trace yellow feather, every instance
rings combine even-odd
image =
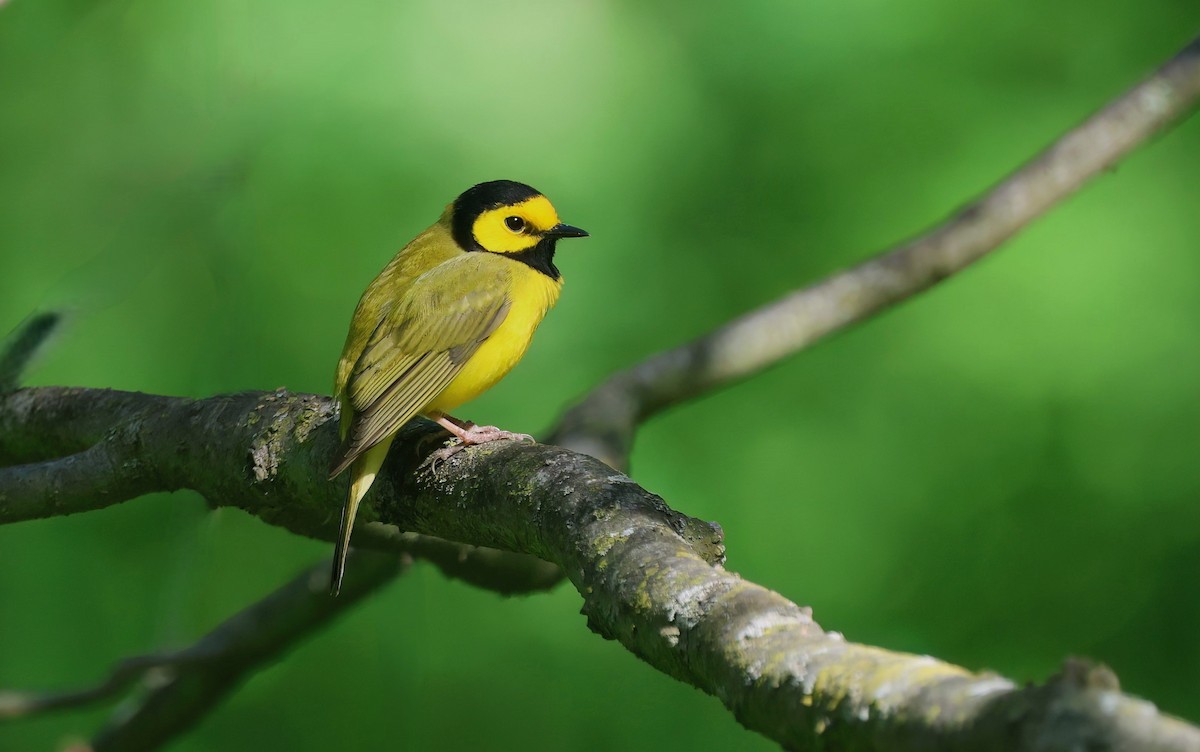
[[[331,582],[331,591],[335,596],[339,592],[344,571],[354,519],[359,505],[374,481],[385,459],[394,437],[388,437],[372,447],[354,461],[350,490],[342,511],[342,519],[338,537],[335,544]]]
[[[526,352],[536,329],[548,311],[557,301],[563,283],[527,267],[521,266],[514,270],[509,293],[512,305],[504,320],[479,348],[449,385],[419,412],[449,412],[470,401],[492,387],[511,370]]]
[[[505,224],[509,217],[519,217],[529,227],[537,231],[546,231],[559,223],[558,215],[549,201],[540,195],[519,203],[500,207],[482,212],[475,220],[472,226],[473,235],[482,247],[497,253],[508,253],[521,251],[533,247],[538,241],[537,233],[519,232],[511,229]]]

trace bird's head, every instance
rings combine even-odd
[[[450,207],[451,228],[455,241],[465,250],[518,255],[528,263],[528,257],[544,258],[547,269],[541,269],[557,279],[558,273],[551,263],[556,243],[560,238],[585,237],[589,234],[581,229],[561,222],[554,207],[546,197],[528,185],[506,180],[479,183],[461,194]]]

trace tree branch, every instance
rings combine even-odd
[[[192,460],[222,462],[249,475],[222,479],[227,486],[236,488],[250,479],[265,480],[278,471],[278,448],[273,432],[292,430],[305,437],[314,424],[333,415],[334,406],[322,397],[279,393],[229,395],[201,401],[105,390],[51,388],[0,394],[0,466],[71,452],[68,456],[0,468],[0,524],[64,515],[103,508],[157,490],[176,490],[188,486],[188,478],[171,479],[171,472],[190,474],[197,469]],[[393,527],[376,525],[367,527],[355,541],[361,547],[392,551],[431,561],[447,575],[505,594],[545,590],[562,580],[555,567],[531,557],[402,532]],[[246,511],[305,536],[329,539],[336,522],[335,507],[301,506],[284,497],[265,497]],[[253,404],[251,428],[261,422],[272,426],[250,447],[220,446],[222,426],[231,412]],[[221,488],[210,488],[203,494],[210,500],[223,498]],[[206,430],[212,434],[204,446],[194,440]],[[149,447],[154,447],[154,461],[146,459]]]
[[[408,568],[409,558],[368,552],[355,552],[353,569],[347,572],[341,598],[334,600],[327,595],[328,560],[311,568],[259,602],[224,622],[195,644],[178,652],[133,657],[120,663],[105,680],[93,687],[68,693],[0,693],[0,719],[15,718],[35,713],[79,706],[115,698],[142,679],[148,691],[133,708],[127,708],[97,736],[91,747],[97,752],[152,749],[193,725],[254,669],[263,667],[304,637],[345,610],[342,598],[352,605]]]
[[[643,421],[669,407],[744,379],[829,336],[922,292],[987,255],[1083,185],[1194,108],[1200,93],[1200,41],[1198,37],[1154,74],[1099,111],[984,194],[923,235],[857,265],[742,316],[693,341],[658,354],[609,378],[566,414],[551,441],[580,443],[586,452],[623,469],[636,427]]]
[[[975,674],[928,657],[905,655],[852,643],[817,626],[808,610],[724,570],[720,527],[674,512],[660,499],[595,459],[552,446],[508,443],[469,448],[432,473],[418,469],[436,428],[420,421],[405,428],[376,484],[371,523],[530,554],[560,565],[584,598],[583,610],[593,631],[620,643],[661,671],[718,696],[744,724],[794,749],[865,743],[881,749],[1046,749],[1064,740],[1099,739],[1118,748],[1161,750],[1200,749],[1200,730],[1160,714],[1149,704],[1119,694],[1107,671],[1071,671],[1041,688],[1018,689],[1003,677]],[[322,471],[338,445],[333,412],[326,398],[277,392],[193,400],[143,397],[154,414],[135,409],[121,433],[132,432],[144,476],[158,478],[159,490],[189,487],[299,532],[329,537],[334,533],[328,511],[336,509],[344,489],[325,480]],[[47,403],[68,411],[71,404],[128,408],[137,396],[115,392],[41,388],[0,398],[0,418],[7,421],[12,404]],[[0,470],[0,492],[7,492],[13,468]],[[21,436],[23,425],[8,423],[4,436]],[[155,440],[167,434],[182,438],[171,443]],[[295,511],[277,509],[282,498]]]
[[[362,541],[398,552],[401,556],[354,551],[354,573],[348,573],[341,598],[328,599],[326,584],[314,590],[310,583],[329,572],[329,561],[305,571],[291,583],[229,620],[190,648],[176,652],[135,657],[121,662],[103,682],[85,689],[56,693],[0,692],[0,721],[111,700],[139,684],[146,690],[134,707],[123,707],[97,738],[93,750],[150,750],[189,728],[253,671],[405,571],[411,558],[427,559],[449,577],[506,595],[549,589],[564,579],[558,566],[527,555],[496,550],[390,529],[365,530]],[[95,509],[136,496],[138,488],[154,484],[137,455],[139,440],[129,422],[123,423],[124,430],[108,430],[117,422],[108,414],[89,412],[81,401],[26,402],[17,398],[9,414],[25,431],[4,430],[8,443],[0,442],[0,464],[9,464],[20,458],[54,457],[76,447],[88,447],[68,456],[7,469],[5,483],[0,489],[0,512],[10,519],[46,517],[46,501],[54,516]],[[0,354],[5,391],[17,385],[30,360],[53,331],[58,320],[53,314],[33,318],[20,327]],[[150,395],[110,393],[109,408],[117,414],[157,408],[162,403]]]

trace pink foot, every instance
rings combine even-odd
[[[500,429],[495,426],[484,426],[472,425],[463,432],[455,435],[461,440],[463,445],[481,444],[497,440],[525,440],[533,442],[534,438],[530,435],[522,433],[515,433]]]
[[[431,465],[431,470],[435,471],[438,464],[447,460],[468,446],[499,440],[517,440],[534,442],[533,437],[527,434],[510,432],[494,426],[481,426],[470,424],[465,428],[446,415],[439,415],[434,419],[456,438],[446,446],[431,453],[422,465]]]

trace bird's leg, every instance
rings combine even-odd
[[[435,421],[457,436],[456,428],[464,431],[474,425],[474,423],[456,418],[445,413],[437,413],[433,415]]]
[[[486,443],[497,440],[527,440],[533,442],[533,437],[527,434],[509,432],[494,426],[481,426],[454,418],[445,413],[438,412],[427,415],[459,440],[434,452],[427,458],[426,463],[432,463],[434,470],[438,462],[445,461],[467,446]]]

